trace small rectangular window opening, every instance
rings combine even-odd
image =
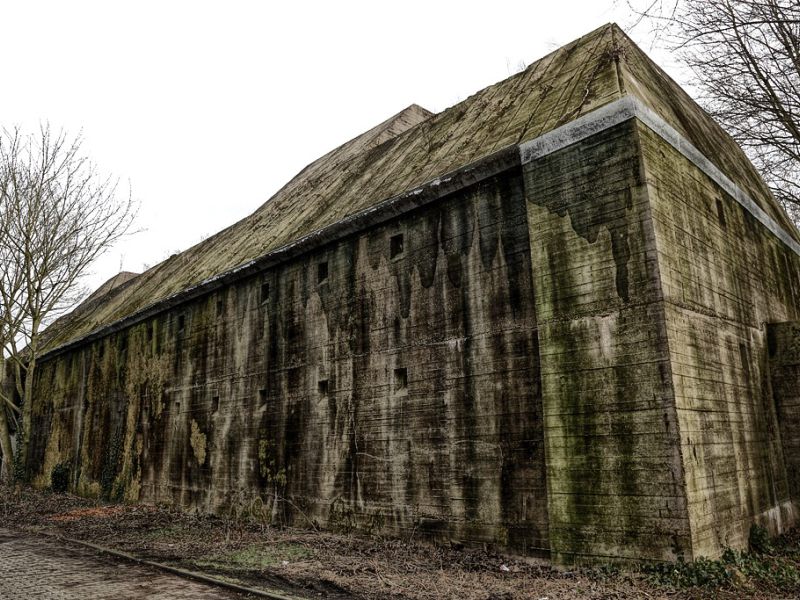
[[[741,364],[743,370],[748,377],[749,375],[750,368],[749,361],[749,354],[747,346],[744,344],[739,344],[740,358]]]
[[[147,341],[150,342],[152,341],[154,333],[153,326],[152,324],[151,324],[147,326],[146,335]]]
[[[180,407],[181,403],[180,400],[175,400],[175,411],[176,413],[180,412]]]
[[[322,283],[327,280],[328,276],[328,263],[329,262],[325,261],[318,264],[318,269],[317,273],[318,277],[318,283]]]
[[[404,241],[403,234],[398,234],[390,237],[390,258],[394,259],[395,258],[403,254],[404,250]]]
[[[318,383],[318,390],[320,395],[323,396],[327,396],[329,392],[329,384],[328,380],[319,380]]]
[[[219,396],[213,396],[212,399],[212,413],[217,413],[219,409]]]
[[[261,406],[265,406],[267,399],[267,390],[265,389],[260,389],[259,392],[259,401]]]
[[[184,331],[185,327],[185,315],[182,314],[178,316],[178,331],[180,332]]]
[[[266,303],[269,299],[270,291],[270,285],[268,282],[264,282],[261,286],[260,300],[262,304]]]
[[[408,385],[408,377],[407,368],[398,368],[394,370],[394,381],[395,391],[402,391],[407,389]]]
[[[124,335],[119,338],[119,348],[120,352],[124,352],[127,350],[128,344],[127,336]]]
[[[716,199],[716,205],[718,218],[720,225],[724,228],[726,227],[726,223],[724,206],[720,198]]]
[[[103,342],[101,342],[98,349],[98,354],[100,358],[103,358],[105,353],[105,343]]]
[[[217,300],[216,305],[216,314],[217,316],[221,316],[223,314],[224,310],[224,302],[221,300]]]

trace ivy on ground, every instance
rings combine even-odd
[[[761,587],[770,587],[784,592],[795,591],[800,592],[800,538],[796,532],[771,540],[765,529],[756,525],[751,528],[749,539],[749,552],[740,552],[727,548],[717,561],[702,557],[691,562],[663,563],[643,567],[643,571],[649,575],[652,582],[662,587],[679,588],[704,587],[737,587],[757,584]]]

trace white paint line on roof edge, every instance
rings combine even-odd
[[[779,239],[800,256],[800,244],[778,223],[755,203],[753,199],[731,180],[704,155],[673,127],[636,97],[629,95],[612,102],[519,146],[520,156],[523,165],[562,149],[632,118],[637,118],[699,168]]]
[[[626,96],[603,106],[570,122],[529,141],[522,143],[519,147],[521,162],[525,164],[560,150],[628,120],[636,116],[636,100],[630,96]]]

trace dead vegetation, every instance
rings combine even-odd
[[[70,495],[35,492],[26,488],[0,488],[0,522],[2,526],[34,532],[42,530],[128,552],[139,557],[199,571],[250,586],[284,590],[301,597],[379,599],[391,598],[425,600],[456,598],[460,600],[565,599],[588,600],[738,598],[792,598],[799,589],[781,589],[781,583],[744,575],[747,566],[733,569],[729,578],[725,566],[716,566],[719,575],[695,586],[688,577],[705,573],[681,570],[680,577],[672,577],[670,568],[621,570],[613,567],[558,569],[543,561],[516,559],[485,549],[465,549],[437,546],[415,541],[337,534],[297,529],[282,529],[183,512],[170,507],[137,505],[107,505]],[[800,538],[783,540],[777,564],[785,565],[787,560],[800,562]]]

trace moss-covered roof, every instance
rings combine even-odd
[[[251,215],[215,235],[157,265],[108,293],[102,302],[92,302],[53,324],[47,332],[47,347],[54,348],[76,340],[230,270],[418,186],[499,151],[537,137],[584,114],[628,94],[637,96],[695,145],[794,237],[797,233],[739,147],[685,92],[648,58],[616,25],[608,24],[532,63],[527,69],[476,94],[436,115],[414,105],[310,164]]]

